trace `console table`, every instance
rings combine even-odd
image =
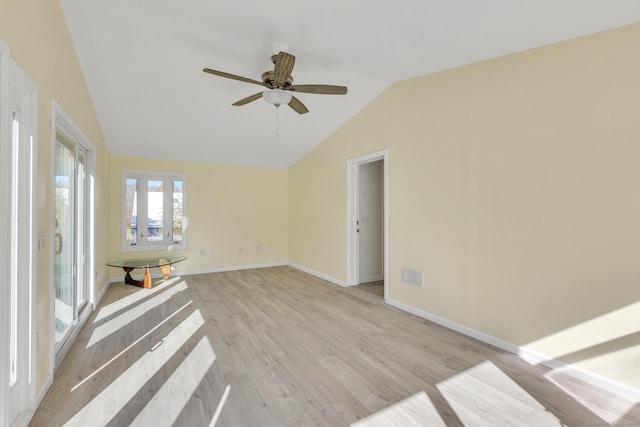
[[[123,260],[111,261],[106,264],[109,266],[122,268],[125,272],[124,282],[127,284],[147,288],[151,288],[151,277],[150,268],[159,268],[165,280],[168,279],[171,271],[171,265],[186,260],[186,257],[168,257],[164,258],[155,258],[141,259]],[[143,280],[136,280],[131,277],[130,272],[137,268],[144,268],[145,270]]]

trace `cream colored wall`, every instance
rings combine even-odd
[[[287,207],[288,203],[287,170],[167,160],[136,158],[111,155],[110,160],[110,238],[111,258],[137,258],[154,255],[154,252],[121,252],[120,237],[122,204],[121,199],[121,169],[133,169],[187,172],[187,183],[188,249],[174,252],[177,255],[187,255],[187,260],[174,266],[176,272],[189,272],[212,269],[286,262],[288,257],[288,216]],[[111,277],[121,277],[123,271],[113,268],[109,271]],[[200,255],[201,248],[206,251],[206,255]],[[259,244],[262,248],[257,250]]]
[[[56,100],[96,148],[97,168],[95,179],[96,209],[96,224],[108,224],[107,211],[108,192],[106,178],[108,157],[103,136],[67,28],[65,20],[58,2],[47,0],[32,0],[22,1],[0,0],[0,36],[9,46],[11,56],[35,82],[38,88],[37,181],[37,230],[45,232],[47,236],[51,236],[52,201],[51,142],[50,127],[52,99]],[[39,338],[36,366],[36,390],[40,391],[51,371],[49,337],[52,330],[50,322],[50,303],[52,284],[50,254],[50,244],[37,252],[36,328]],[[104,266],[108,251],[107,245],[108,226],[96,229],[96,272],[99,277],[96,283],[96,293],[104,286],[107,270]]]
[[[290,260],[346,282],[346,165],[348,159],[387,147],[389,175],[389,298],[560,360],[640,391],[640,287],[639,252],[640,236],[640,127],[638,121],[640,90],[640,25],[636,25],[397,83],[289,170]],[[402,266],[424,271],[425,284],[421,289],[399,281]]]
[[[96,250],[97,293],[107,278],[121,273],[103,266],[108,258],[119,256],[120,172],[121,167],[187,171],[190,225],[188,260],[175,268],[189,270],[290,261],[346,282],[346,160],[385,148],[389,149],[389,297],[511,342],[528,347],[640,390],[640,342],[637,321],[640,310],[640,272],[637,268],[640,212],[638,156],[640,152],[638,119],[640,24],[399,83],[383,94],[288,171],[114,157],[110,160],[58,2],[0,0],[0,36],[10,47],[12,56],[38,85],[38,230],[51,235],[50,127],[51,99],[56,99],[97,149],[96,216]],[[49,354],[51,268],[48,248],[38,252],[37,328],[41,343],[37,356],[36,386],[39,391],[50,371]],[[403,265],[425,272],[425,286],[417,289],[398,280]]]
[[[289,169],[289,260],[293,263],[340,280],[346,283],[346,246],[347,242],[346,235],[347,159],[364,154],[377,151],[389,145],[391,127],[387,106],[392,98],[385,92],[379,98],[353,118],[350,123],[359,123],[355,126],[348,124],[340,128],[325,142],[321,144]]]

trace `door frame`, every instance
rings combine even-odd
[[[96,153],[95,148],[71,118],[56,101],[52,99],[51,142],[50,167],[51,171],[51,194],[55,196],[55,154],[57,139],[57,132],[60,131],[73,141],[75,145],[85,150],[86,196],[86,214],[85,233],[86,255],[85,260],[86,270],[85,274],[87,302],[81,311],[74,313],[75,318],[73,326],[63,344],[57,350],[55,340],[55,229],[55,197],[51,196],[50,235],[50,272],[51,282],[49,339],[50,377],[57,370],[92,311],[95,299],[94,290],[95,264],[95,238],[94,234],[95,220],[94,178],[96,167],[95,157]],[[74,288],[74,311],[77,302]]]
[[[11,206],[5,202],[0,208],[0,296],[4,296],[0,300],[0,341],[4,343],[9,342],[10,330],[10,319],[9,315],[10,307],[9,298],[3,298],[11,293],[9,285],[11,278],[10,274],[11,268],[10,248],[11,234],[7,233],[11,219]],[[11,109],[10,98],[11,89],[10,80],[10,62],[9,47],[0,38],[0,172],[11,171],[11,134],[10,113]],[[4,345],[0,355],[0,425],[7,425],[8,421],[9,363],[9,352],[4,349],[8,348]],[[0,179],[0,200],[8,200],[11,196],[11,188],[10,179]]]
[[[25,127],[20,133],[20,140],[17,144],[17,151],[12,154],[14,164],[11,170],[17,170],[18,185],[15,210],[22,222],[15,224],[16,239],[22,243],[12,255],[12,262],[20,276],[14,278],[18,284],[18,324],[22,326],[23,333],[18,338],[18,359],[23,361],[17,374],[22,378],[22,384],[18,390],[20,399],[20,411],[15,421],[17,425],[26,425],[35,410],[36,329],[35,301],[37,277],[37,208],[37,191],[36,182],[37,160],[37,128],[38,92],[36,84],[15,62],[11,60],[12,94],[20,99],[12,98],[12,106],[18,104],[22,109],[21,124]],[[20,168],[16,163],[23,164]],[[25,135],[29,140],[24,140]]]
[[[358,284],[359,280],[359,251],[357,229],[358,231],[357,223],[359,216],[359,167],[365,164],[381,160],[383,161],[383,211],[384,219],[383,242],[384,295],[385,301],[388,295],[388,180],[388,150],[385,149],[348,160],[347,167],[347,270],[347,286],[353,286]]]
[[[0,39],[0,169],[5,176],[0,187],[0,200],[12,200],[0,209],[0,283],[0,340],[5,343],[9,342],[11,334],[10,301],[12,274],[14,266],[20,273],[20,281],[17,298],[20,305],[17,315],[20,328],[24,333],[17,337],[18,357],[23,363],[18,365],[18,379],[21,383],[17,391],[11,391],[9,384],[9,369],[11,356],[6,345],[0,354],[0,426],[12,422],[18,426],[27,425],[36,406],[35,385],[36,335],[35,294],[37,266],[36,217],[37,189],[36,185],[37,157],[37,86],[29,76],[11,59],[9,46]],[[28,135],[29,139],[25,145],[23,141],[18,142],[18,151],[14,152],[14,146],[11,115],[16,101],[23,111],[21,123],[24,127],[20,135]],[[19,412],[13,420],[9,419],[9,405],[10,393],[19,393]],[[16,162],[24,166],[17,169],[18,176],[17,199],[13,197]],[[13,232],[18,232],[17,238],[22,242],[17,251],[13,246]],[[12,219],[16,209],[22,220],[16,227]],[[7,233],[7,228],[15,231]]]

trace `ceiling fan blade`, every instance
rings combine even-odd
[[[300,114],[304,114],[308,112],[309,111],[305,105],[298,99],[297,98],[292,96],[291,100],[288,105],[295,111]]]
[[[343,86],[308,84],[310,85],[292,85],[283,89],[301,93],[323,94],[336,95],[343,95],[347,93],[347,87]]]
[[[259,92],[255,94],[242,99],[232,104],[234,106],[241,106],[256,100],[262,98],[262,92]]]
[[[264,87],[264,83],[259,81],[243,77],[228,73],[208,68],[204,68],[203,71],[207,73],[235,80],[256,84]]]
[[[295,56],[292,55],[285,52],[280,52],[277,56],[275,61],[274,76],[275,81],[283,85],[287,80],[293,69],[295,61]]]

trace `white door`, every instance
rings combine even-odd
[[[383,280],[384,248],[384,221],[383,217],[384,207],[384,175],[383,160],[371,162],[359,165],[358,218],[358,237],[359,271],[358,283],[366,283]]]
[[[31,80],[16,64],[12,62],[11,137],[11,192],[10,285],[9,378],[8,417],[9,425],[26,425],[30,413],[34,408],[35,393],[32,375],[35,355],[34,342],[33,288],[35,281],[36,255],[35,251],[34,184],[33,174],[34,170],[36,112],[36,86]]]

